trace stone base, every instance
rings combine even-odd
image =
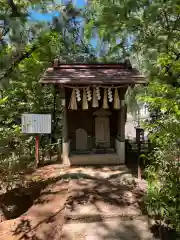
[[[73,155],[69,157],[70,165],[116,165],[123,164],[123,160],[121,160],[119,156],[115,153],[109,153],[107,154],[83,154]]]
[[[63,164],[64,165],[70,166],[69,157],[69,142],[65,142],[67,143],[63,143],[62,146],[62,158],[61,156]]]
[[[95,148],[97,149],[92,149],[92,153],[95,154],[104,154],[115,153],[115,149],[111,148],[103,148],[105,149],[101,148]]]
[[[115,144],[116,152],[120,159],[121,159],[122,163],[125,163],[125,142],[122,142],[117,139],[115,139]]]

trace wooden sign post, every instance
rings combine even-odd
[[[36,164],[35,165],[37,169],[39,162],[39,136],[36,136],[36,145],[35,143],[36,147],[36,154],[35,158],[36,160]]]
[[[35,140],[35,166],[37,169],[39,162],[39,154],[40,136],[42,134],[50,134],[51,132],[51,115],[49,114],[23,114],[21,118],[21,121],[22,133],[34,135],[34,134],[36,135]]]

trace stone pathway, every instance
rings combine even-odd
[[[66,202],[66,222],[63,226],[62,231],[62,240],[77,240],[81,239],[86,240],[117,240],[115,239],[124,240],[150,240],[154,239],[149,229],[148,219],[142,216],[139,204],[143,195],[143,191],[140,190],[139,187],[135,187],[134,179],[125,166],[118,167],[110,167],[97,169],[85,168],[79,169],[79,179],[71,179],[69,186],[69,196]],[[78,174],[78,169],[75,170]]]
[[[34,202],[27,212],[17,218],[0,223],[0,240],[18,240],[22,239],[55,240],[106,240],[132,240],[154,240],[149,229],[148,219],[143,217],[139,206],[144,192],[140,188],[141,184],[145,188],[145,182],[136,184],[134,179],[125,166],[101,167],[79,167],[65,168],[57,164],[38,169],[34,174],[27,176],[30,178],[37,178],[48,183],[39,196]]]

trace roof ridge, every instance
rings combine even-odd
[[[132,66],[129,60],[128,59],[121,63],[114,62],[106,63],[101,62],[85,63],[68,63],[62,62],[60,59],[56,58],[58,59],[54,59],[53,66],[51,67],[56,68],[113,68],[113,69],[115,68],[120,69],[118,68],[125,69],[132,69]]]

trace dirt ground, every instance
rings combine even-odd
[[[125,166],[111,167],[79,167],[65,168],[57,164],[40,168],[32,174],[26,176],[27,180],[32,183],[28,189],[14,189],[11,193],[5,194],[0,198],[2,205],[6,211],[7,220],[0,223],[0,240],[17,240],[24,239],[47,240],[57,240],[61,239],[65,240],[94,239],[131,239],[130,236],[134,239],[151,239],[147,221],[143,220],[138,220],[143,216],[140,208],[145,188],[145,183],[141,182],[135,183],[134,179]],[[127,235],[128,238],[120,238],[120,235],[114,235],[116,231],[120,226],[126,232],[130,227],[135,228],[136,225],[144,225],[143,230],[139,228],[139,235],[135,234]],[[100,223],[105,225],[104,230],[99,227]],[[100,234],[97,229],[102,230]],[[102,232],[106,230],[106,235]],[[86,229],[89,229],[87,234]]]

